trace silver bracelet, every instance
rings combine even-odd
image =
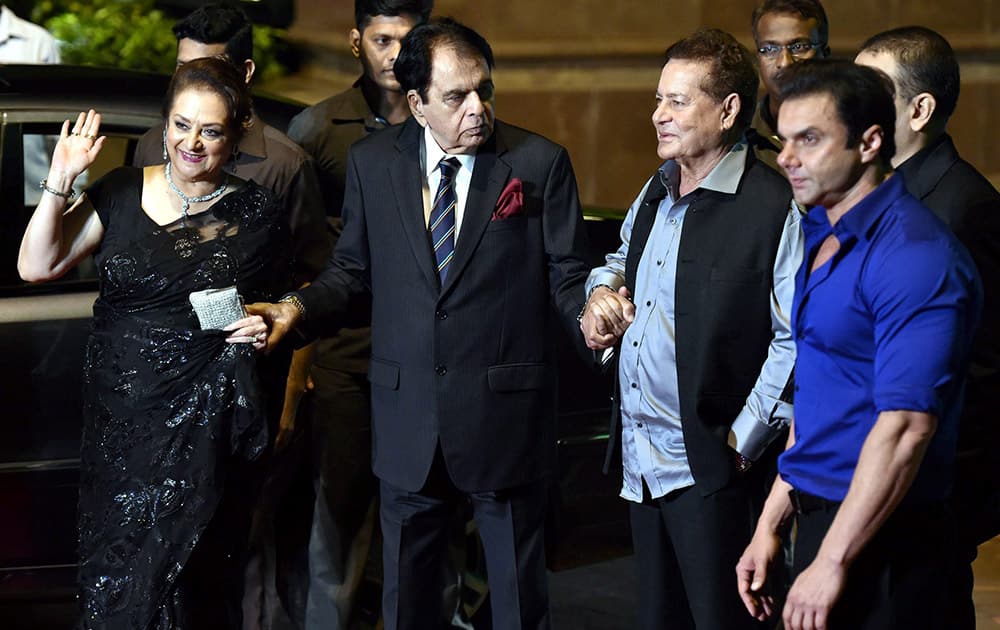
[[[56,196],[66,199],[68,202],[73,200],[76,195],[75,191],[71,188],[70,192],[62,192],[47,185],[47,179],[42,179],[39,183],[38,187],[42,190]]]

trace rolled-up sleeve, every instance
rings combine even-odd
[[[903,251],[873,258],[865,270],[872,289],[861,298],[867,301],[874,315],[876,351],[874,369],[873,397],[877,412],[900,410],[923,412],[941,417],[943,402],[962,379],[967,337],[978,325],[978,306],[982,290],[978,277],[965,267],[953,263],[954,252],[938,240],[915,244]]]

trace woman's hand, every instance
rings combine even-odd
[[[268,328],[264,318],[258,315],[252,315],[236,321],[225,327],[223,330],[233,333],[225,339],[229,343],[251,343],[256,351],[262,351],[267,347]]]
[[[86,114],[81,112],[71,130],[69,120],[64,121],[58,142],[54,151],[50,171],[50,185],[58,183],[52,180],[64,177],[71,182],[93,164],[105,141],[106,137],[98,135],[101,121],[101,115],[90,109]]]

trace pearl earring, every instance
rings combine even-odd
[[[162,155],[164,162],[168,161],[169,159],[167,148],[167,141],[166,136],[167,134],[165,126],[163,131],[162,146]]]

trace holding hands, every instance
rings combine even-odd
[[[605,285],[599,285],[592,292],[579,322],[587,346],[593,350],[601,350],[611,347],[622,337],[635,316],[635,308],[630,299],[630,293],[626,287],[620,287],[617,292]]]
[[[263,351],[267,347],[268,331],[268,327],[263,317],[259,315],[250,315],[234,322],[222,329],[232,334],[225,339],[229,343],[250,343],[256,351]]]
[[[246,305],[247,314],[258,317],[264,322],[265,329],[269,331],[263,343],[265,352],[270,352],[302,318],[304,312],[290,302],[280,301],[276,303],[255,303]]]

